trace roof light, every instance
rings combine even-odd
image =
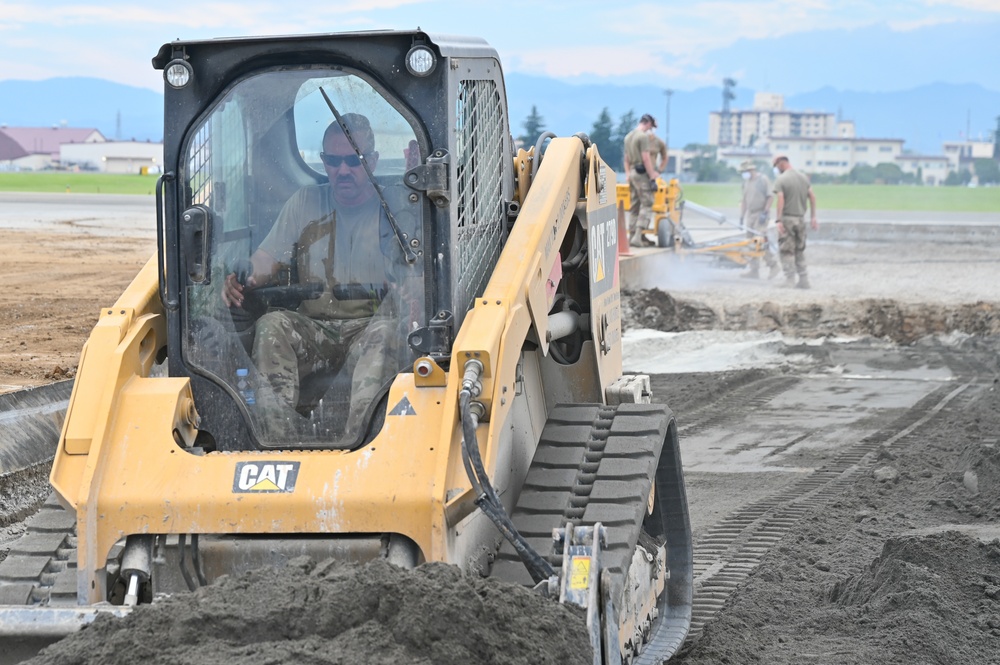
[[[168,63],[164,70],[164,78],[167,84],[174,88],[179,89],[184,87],[189,84],[193,77],[193,69],[189,63],[183,60],[178,59]]]
[[[420,77],[428,76],[435,69],[437,59],[433,51],[428,47],[424,45],[417,45],[410,49],[406,57],[406,65],[407,69],[412,75]]]

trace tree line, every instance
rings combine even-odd
[[[605,107],[593,125],[589,134],[590,140],[597,146],[601,156],[612,168],[621,171],[624,166],[624,140],[626,135],[638,125],[638,117],[632,109],[618,117],[617,124],[613,119],[607,107]],[[538,112],[537,107],[533,105],[530,113],[523,124],[523,133],[516,138],[525,150],[534,146],[538,138],[546,131],[544,119]]]

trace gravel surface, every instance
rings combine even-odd
[[[677,661],[686,664],[747,663],[791,664],[796,663],[996,663],[1000,621],[1000,449],[999,339],[969,340],[965,351],[980,364],[982,385],[969,387],[971,401],[930,420],[913,434],[882,448],[870,468],[836,501],[802,520],[766,557],[753,574]]]

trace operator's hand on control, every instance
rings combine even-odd
[[[239,282],[236,273],[230,273],[225,279],[222,292],[222,297],[223,301],[227,307],[238,307],[242,306],[245,297],[243,292],[245,287],[251,289],[256,286],[256,279],[251,275],[247,277],[245,286]]]
[[[812,230],[818,230],[819,226],[818,220],[816,216],[817,215],[812,215],[810,225]]]

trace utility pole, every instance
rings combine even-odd
[[[736,81],[731,78],[725,78],[723,82],[723,104],[720,116],[720,134],[718,144],[720,146],[727,146],[734,143],[731,121],[730,101],[736,98],[733,89],[736,85]]]

